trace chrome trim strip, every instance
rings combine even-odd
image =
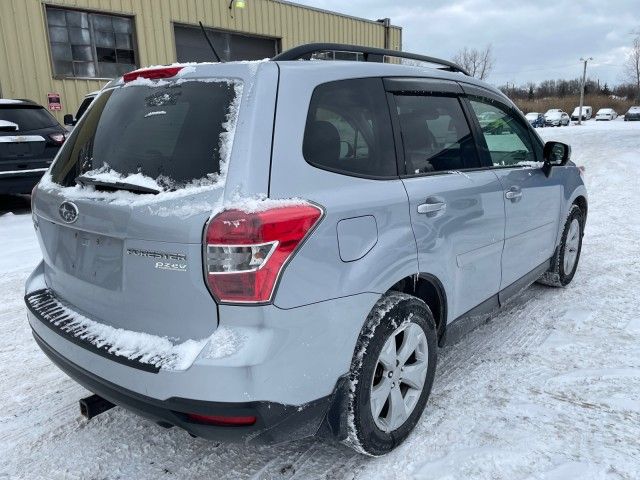
[[[43,168],[29,169],[23,170],[1,171],[0,172],[0,177],[24,173],[39,173],[37,172],[43,173],[47,171],[49,167],[45,167]]]
[[[16,143],[37,142],[44,142],[45,138],[39,135],[14,135],[10,136],[0,136],[0,143]]]

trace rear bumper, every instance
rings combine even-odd
[[[59,331],[49,320],[52,310],[42,313],[32,310],[27,311],[29,323],[40,346],[60,368],[85,387],[110,401],[164,424],[177,425],[198,436],[227,441],[255,441],[273,442],[312,435],[321,430],[339,438],[345,430],[342,414],[342,384],[349,371],[356,342],[365,318],[379,296],[373,293],[352,296],[290,309],[281,309],[272,305],[257,307],[220,305],[220,328],[224,327],[225,333],[242,339],[233,351],[223,355],[210,355],[209,345],[215,351],[215,334],[189,367],[179,371],[162,369],[151,371],[114,360],[113,355],[92,350]],[[237,410],[258,417],[258,422],[252,427],[215,427],[188,422],[184,412],[212,415],[233,416]],[[27,281],[27,295],[46,287],[42,262]]]
[[[46,171],[48,168],[42,168],[36,169],[22,171],[18,170],[14,171],[0,171],[0,194],[31,193],[32,189],[38,182]]]
[[[346,377],[341,378],[331,394],[300,407],[272,402],[244,402],[240,403],[199,401],[176,397],[163,400],[158,400],[123,388],[97,376],[66,359],[47,344],[34,330],[33,335],[40,348],[60,369],[82,386],[115,404],[153,421],[164,427],[177,426],[196,436],[212,440],[231,442],[273,444],[316,435],[342,437],[338,424],[340,420],[339,410],[346,398],[347,389]],[[256,416],[256,423],[250,426],[213,426],[193,422],[188,419],[187,413],[224,416]]]

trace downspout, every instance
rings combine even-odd
[[[384,28],[384,49],[389,49],[390,47],[391,41],[390,34],[391,36],[390,25],[390,18],[385,18],[383,19],[379,19],[378,22],[382,24]]]

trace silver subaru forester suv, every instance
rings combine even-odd
[[[576,273],[587,212],[587,195],[579,170],[569,159],[570,147],[554,141],[544,144],[515,106],[499,91],[471,77],[453,63],[429,57],[347,45],[319,44],[297,47],[267,61],[176,65],[136,70],[99,93],[33,193],[33,219],[44,258],[27,281],[25,299],[35,340],[56,365],[94,394],[81,405],[89,417],[117,404],[167,427],[178,426],[195,436],[226,441],[277,442],[314,435],[332,437],[372,456],[387,453],[405,439],[422,416],[434,379],[438,349],[488,318],[493,311],[536,280],[552,286],[567,286]],[[360,51],[365,62],[312,60],[323,51]],[[385,55],[427,61],[429,68],[382,61]]]

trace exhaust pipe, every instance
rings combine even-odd
[[[85,417],[88,421],[89,420],[102,413],[109,410],[115,406],[114,404],[103,398],[95,394],[88,397],[84,398],[79,401],[81,415]]]

